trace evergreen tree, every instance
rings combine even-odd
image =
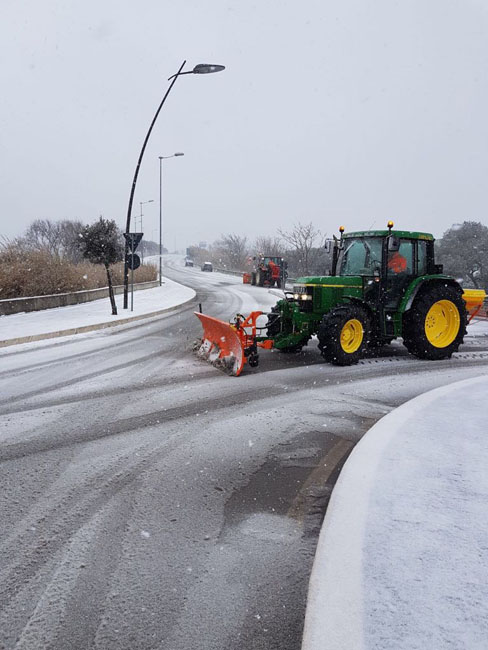
[[[95,264],[103,264],[106,269],[110,300],[112,308],[112,315],[117,315],[117,309],[114,296],[110,265],[122,260],[124,255],[124,246],[121,233],[114,220],[107,220],[100,216],[100,219],[91,226],[85,226],[80,234],[80,249],[85,259]]]

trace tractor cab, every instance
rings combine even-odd
[[[379,302],[388,309],[397,309],[411,283],[417,278],[429,275],[442,273],[442,268],[434,263],[434,237],[429,233],[394,231],[390,228],[385,231],[353,232],[343,236],[336,244],[337,250],[335,261],[331,270],[331,275],[342,277],[359,277],[363,285],[364,298],[366,302]]]

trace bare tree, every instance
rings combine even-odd
[[[213,257],[224,266],[231,269],[240,270],[244,268],[247,255],[248,257],[247,237],[234,234],[222,235],[220,239],[215,242],[212,248]]]
[[[85,226],[80,220],[63,220],[56,223],[59,229],[60,250],[60,254],[71,262],[77,264],[83,260],[83,256],[80,250],[79,242]]]
[[[27,247],[32,250],[46,250],[53,256],[59,256],[61,251],[61,233],[59,223],[53,222],[48,219],[36,219],[31,224],[26,231],[23,239]]]
[[[47,251],[51,256],[66,259],[74,263],[82,262],[83,258],[79,248],[79,237],[85,226],[81,221],[63,220],[55,222],[48,219],[37,219],[31,223],[24,235],[19,241],[22,244],[29,250],[38,251]]]
[[[313,226],[312,222],[305,224],[298,223],[294,225],[292,231],[286,232],[279,229],[278,232],[283,239],[291,246],[293,251],[296,252],[296,257],[297,269],[300,274],[307,275],[310,271],[315,243],[319,237],[320,241],[319,247],[323,242],[323,238],[320,231]]]
[[[284,257],[285,253],[285,248],[282,241],[279,237],[263,236],[258,236],[255,241],[254,248],[254,252],[258,255],[264,255]]]

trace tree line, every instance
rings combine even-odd
[[[38,219],[32,222],[23,235],[12,240],[0,239],[0,299],[67,292],[101,287],[110,284],[104,260],[98,255],[98,263],[93,263],[94,257],[87,251],[86,238],[91,229],[100,230],[100,223],[111,243],[112,256],[108,265],[113,271],[113,282],[121,285],[123,281],[123,236],[115,221],[101,219],[89,226],[78,220],[60,220]],[[327,235],[310,223],[297,223],[289,230],[278,230],[277,236],[259,236],[252,240],[241,234],[224,234],[208,248],[189,246],[187,253],[199,264],[209,260],[218,268],[239,271],[248,271],[252,265],[252,258],[263,254],[283,257],[288,263],[288,272],[291,277],[328,274],[331,264],[330,256],[323,247]],[[437,262],[444,265],[444,271],[460,280],[465,286],[488,290],[488,227],[479,222],[466,221],[451,226],[436,243]],[[136,282],[156,280],[157,271],[154,266],[143,265],[135,273]],[[144,242],[145,254],[159,254],[159,245],[154,242]]]
[[[38,219],[32,222],[23,235],[11,240],[4,238],[0,240],[0,300],[22,297],[54,294],[99,288],[123,283],[123,273],[124,241],[122,232],[114,221],[101,217],[92,224],[85,224],[78,220],[68,220],[52,221],[48,219]],[[135,271],[135,282],[154,281],[157,277],[157,266],[145,265]],[[117,310],[110,290],[113,314]]]
[[[196,246],[189,246],[188,253],[196,262],[211,261],[215,267],[237,271],[247,271],[252,263],[252,257],[264,254],[283,257],[288,263],[288,271],[291,278],[309,275],[327,275],[331,265],[331,257],[324,249],[325,235],[311,223],[306,224],[296,223],[290,231],[278,230],[277,236],[273,237],[260,236],[251,241],[246,236],[235,234],[223,235],[207,249]],[[459,224],[453,224],[436,243],[436,254],[437,262],[444,265],[444,272],[455,277],[466,287],[476,288],[488,290],[488,227],[479,222],[465,221]]]

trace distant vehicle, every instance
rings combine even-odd
[[[188,266],[193,267],[194,265],[194,263],[192,259],[186,258],[185,261],[185,266]]]
[[[288,264],[282,257],[263,255],[258,257],[253,257],[254,267],[251,273],[251,284],[259,286],[273,287],[275,284],[277,288],[284,288],[288,276],[287,269]]]
[[[204,263],[201,268],[202,271],[207,271],[212,272],[213,270],[213,266],[211,262],[204,262]]]

